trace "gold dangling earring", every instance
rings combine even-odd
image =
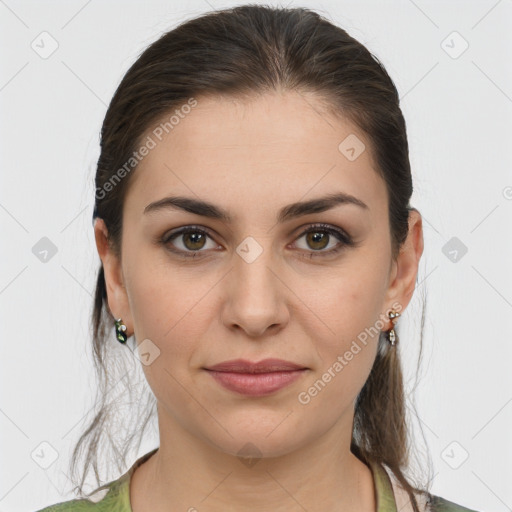
[[[400,313],[396,312],[393,308],[388,314],[388,316],[392,322],[393,326],[388,332],[387,330],[387,338],[389,342],[392,346],[395,346],[398,340],[398,337],[394,329],[394,325],[397,319],[400,315]]]
[[[115,320],[116,338],[119,342],[125,344],[127,340],[127,336],[126,332],[127,328],[122,322],[122,318],[118,318],[120,319]]]

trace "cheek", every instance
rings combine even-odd
[[[201,300],[212,286],[205,277],[198,278],[169,263],[160,255],[155,259],[155,251],[144,251],[140,250],[134,252],[133,259],[126,262],[127,272],[127,289],[135,330],[135,336],[138,341],[148,338],[154,342],[160,349],[164,348],[166,353],[172,352],[173,357],[190,349],[190,340],[196,339],[200,329],[198,318],[206,313],[204,305]]]
[[[190,379],[189,373],[193,358],[198,349],[199,341],[203,339],[208,325],[213,321],[211,305],[208,301],[208,292],[214,284],[209,282],[208,278],[189,275],[175,268],[155,262],[152,266],[146,259],[143,266],[144,255],[139,258],[139,264],[134,260],[127,281],[127,288],[137,344],[149,339],[156,347],[149,345],[156,355],[148,364],[141,364],[147,381],[155,396],[163,404],[174,404],[173,408],[185,411],[192,407],[190,397],[184,387]]]
[[[317,311],[327,327],[325,336],[314,337],[320,363],[319,374],[326,372],[325,379],[333,393],[341,393],[346,397],[354,398],[366,380],[375,358],[380,332],[384,327],[382,312],[384,308],[386,276],[385,262],[380,255],[372,254],[364,254],[362,250],[353,260],[347,260],[345,265],[323,281],[322,291],[313,296],[313,302],[307,302],[311,310]]]
[[[335,335],[315,338],[316,350],[319,357],[319,364],[314,374],[302,390],[303,394],[299,399],[300,404],[308,404],[305,413],[314,415],[325,415],[333,421],[345,410],[352,407],[355,399],[369,376],[376,354],[381,327],[380,312],[382,290],[376,284],[379,280],[372,280],[368,273],[364,279],[354,276],[343,281],[343,286],[338,287],[328,295],[332,300],[327,311],[326,319]]]
[[[343,281],[338,290],[338,299],[341,304],[345,304],[355,323],[361,330],[373,326],[380,315],[385,302],[387,278],[388,263],[384,252],[373,250],[367,247],[365,251],[360,251],[347,268],[343,277]]]
[[[364,262],[359,256],[349,263],[334,272],[327,278],[323,278],[321,290],[317,287],[315,293],[311,287],[305,295],[308,299],[308,305],[312,311],[318,312],[328,329],[330,340],[336,339],[335,348],[341,350],[362,332],[370,329],[373,334],[375,328],[382,329],[381,313],[384,308],[384,304],[386,293],[386,276],[383,261]]]

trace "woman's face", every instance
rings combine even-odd
[[[366,380],[375,357],[379,331],[391,328],[386,314],[391,307],[403,311],[412,296],[421,244],[421,218],[415,225],[416,240],[396,262],[392,261],[386,187],[373,165],[368,138],[355,126],[326,114],[314,96],[288,92],[239,101],[230,98],[198,97],[196,106],[163,134],[155,126],[145,134],[155,143],[133,174],[123,209],[122,263],[106,252],[101,242],[101,222],[96,225],[98,247],[105,267],[110,310],[124,321],[139,343],[144,342],[142,361],[146,378],[158,402],[160,429],[182,432],[230,454],[240,454],[249,443],[265,456],[284,454],[305,445],[331,431],[351,438],[354,400]],[[304,367],[292,382],[276,390],[249,389],[253,396],[224,387],[207,368],[236,358],[255,362],[275,357]],[[192,203],[207,203],[195,213],[173,205],[151,206],[170,196],[187,198]],[[329,208],[314,207],[312,202],[337,194],[351,196],[358,201],[332,203]],[[230,220],[213,217],[212,212],[226,212]],[[190,233],[177,233],[188,226]]]

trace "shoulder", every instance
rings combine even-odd
[[[35,512],[78,512],[92,510],[100,510],[97,506],[98,504],[86,499],[76,499],[68,501],[59,503],[44,508]]]
[[[478,512],[473,509],[467,508],[463,506],[439,496],[430,493],[426,491],[417,489],[414,494],[419,508],[421,512]],[[389,493],[394,496],[395,506],[394,510],[405,512],[413,512],[413,507],[409,495],[400,484],[392,471],[386,465],[381,465],[382,470],[388,475],[392,492],[389,487],[384,487],[383,494]],[[388,485],[380,483],[384,486]],[[376,469],[379,470],[379,465]]]
[[[428,510],[432,512],[479,512],[472,509],[470,509],[453,502],[445,499],[439,496],[431,495],[428,501]]]
[[[57,503],[39,510],[35,512],[127,512],[131,512],[129,501],[129,493],[125,476],[124,474],[122,477],[103,486],[98,488],[87,498],[75,499],[68,501]]]
[[[122,475],[117,479],[103,485],[95,490],[86,498],[72,500],[55,504],[35,512],[132,512],[130,501],[130,487],[131,477],[137,467],[150,458],[158,449],[157,447],[136,460],[134,464]]]

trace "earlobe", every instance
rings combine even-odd
[[[128,301],[122,275],[121,266],[119,259],[112,250],[108,238],[108,230],[103,219],[97,218],[94,225],[95,239],[98,253],[103,265],[107,295],[108,306],[115,318],[122,317],[124,323],[128,326],[129,316]]]

